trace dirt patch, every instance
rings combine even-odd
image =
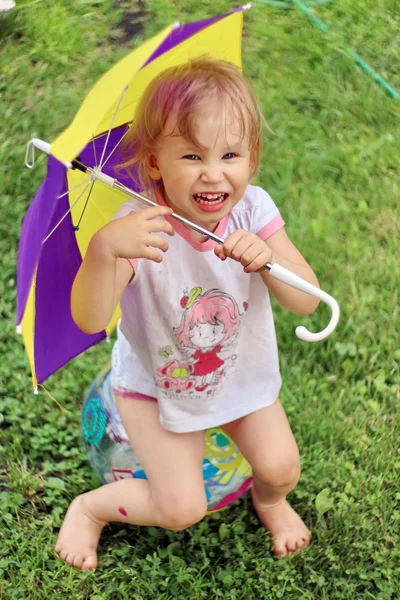
[[[139,0],[132,2],[127,2],[123,0],[115,0],[115,6],[122,11],[123,15],[121,20],[114,30],[111,36],[111,43],[115,45],[124,45],[130,43],[132,38],[142,34],[144,30],[144,24],[149,15],[143,0]]]

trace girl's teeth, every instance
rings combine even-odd
[[[205,204],[209,205],[221,202],[225,198],[225,194],[214,194],[216,195],[208,194],[195,194],[194,196],[195,200],[201,204]]]

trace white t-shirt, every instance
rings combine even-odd
[[[269,405],[277,399],[281,384],[275,331],[268,290],[260,275],[244,273],[242,265],[231,259],[222,262],[213,252],[216,243],[211,240],[200,242],[193,240],[190,230],[177,221],[169,218],[175,229],[175,236],[157,233],[167,239],[169,246],[161,264],[146,259],[134,260],[135,276],[121,297],[122,317],[113,353],[112,384],[116,391],[140,394],[158,398],[161,426],[176,433],[201,430],[230,422]],[[249,185],[242,199],[218,225],[215,234],[225,239],[231,233],[240,228],[257,234],[265,240],[285,225],[278,209],[268,194],[259,187]],[[120,218],[138,209],[138,203],[133,200],[125,203],[113,218]]]

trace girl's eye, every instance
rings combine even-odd
[[[223,157],[223,159],[229,159],[237,157],[237,154],[235,153],[230,152],[230,153],[225,154]]]
[[[200,160],[200,157],[198,155],[192,154],[188,154],[190,155],[186,155],[183,157],[189,160],[194,161]]]

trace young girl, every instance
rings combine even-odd
[[[283,307],[304,316],[314,312],[319,301],[270,277],[263,265],[276,262],[317,286],[317,279],[304,258],[288,238],[279,211],[265,190],[248,184],[258,167],[261,142],[262,114],[255,98],[245,78],[230,64],[205,58],[166,70],[152,82],[144,95],[124,147],[130,155],[129,167],[137,173],[144,193],[156,199],[159,206],[137,211],[133,200],[123,205],[112,221],[94,235],[74,284],[71,301],[74,320],[83,331],[91,334],[105,329],[119,301],[123,315],[114,349],[112,379],[116,405],[134,450],[149,479],[124,479],[83,494],[71,503],[55,548],[66,562],[82,570],[97,567],[97,546],[102,527],[110,521],[180,530],[203,519],[207,506],[202,474],[205,428],[220,426],[236,443],[253,468],[253,503],[260,520],[272,536],[274,554],[282,556],[308,545],[311,533],[286,500],[286,495],[296,486],[300,475],[299,452],[278,396],[281,382],[269,290]],[[173,211],[226,239],[219,245],[170,217]]]

